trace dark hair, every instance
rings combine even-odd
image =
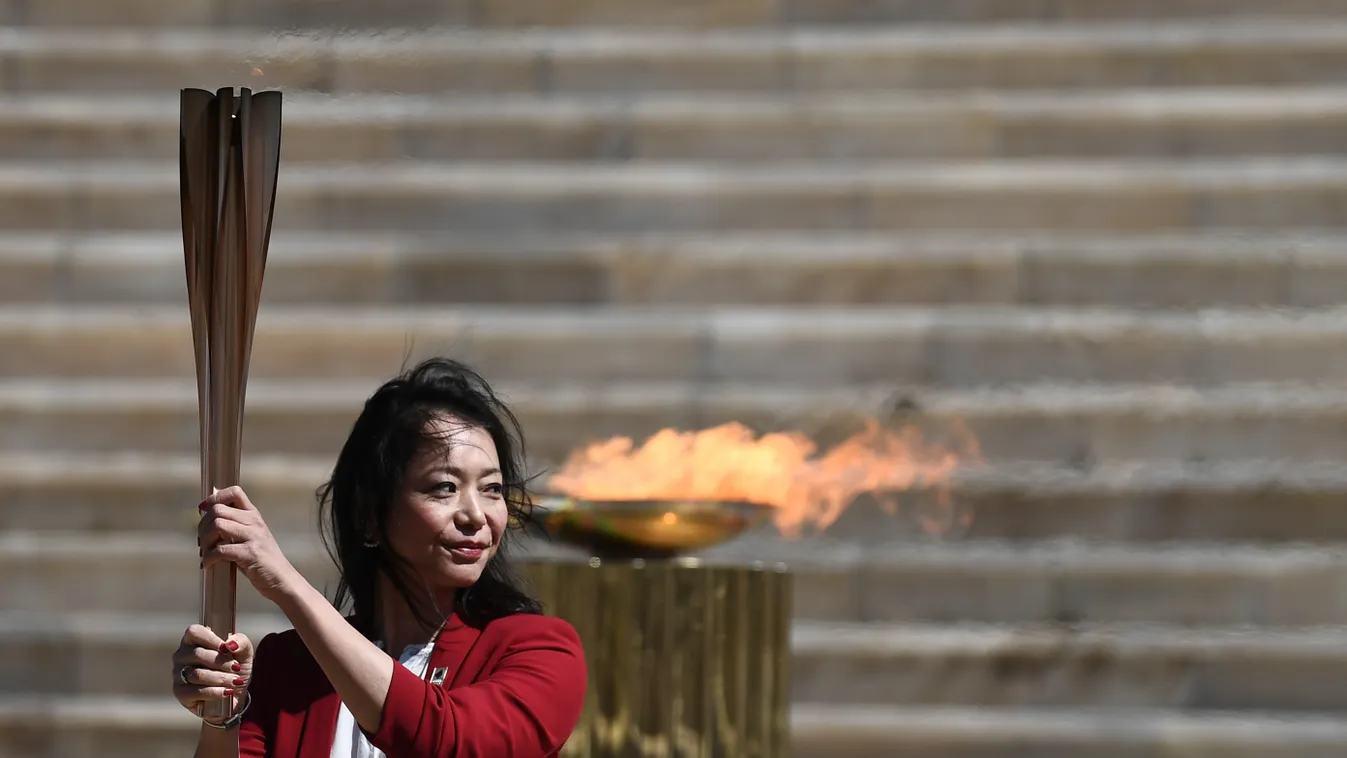
[[[333,604],[353,616],[354,625],[369,637],[377,632],[379,575],[384,572],[420,622],[433,629],[443,621],[428,604],[424,593],[412,592],[409,563],[388,547],[388,515],[411,461],[426,444],[446,444],[429,426],[436,419],[452,416],[485,430],[494,442],[499,458],[509,522],[497,550],[474,585],[457,593],[454,610],[468,623],[479,627],[496,618],[517,613],[541,613],[540,604],[523,590],[510,568],[506,552],[509,531],[526,523],[532,504],[527,491],[523,436],[517,419],[481,376],[460,362],[444,358],[430,358],[382,385],[366,402],[339,455],[330,480],[318,489],[322,538],[341,575]]]

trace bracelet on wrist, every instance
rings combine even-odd
[[[224,730],[232,729],[238,726],[251,703],[251,692],[245,691],[245,698],[243,704],[235,714],[225,721],[220,723],[213,722],[203,717],[200,717],[202,723],[213,728]]]

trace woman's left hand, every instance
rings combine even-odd
[[[304,581],[283,554],[260,513],[240,487],[234,486],[216,492],[200,504],[201,519],[198,526],[198,536],[203,568],[224,563],[234,563],[263,597],[274,601],[288,590],[296,581]]]

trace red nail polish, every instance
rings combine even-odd
[[[235,693],[233,689],[225,689],[224,691],[224,695],[227,696],[231,696]]]
[[[237,642],[233,641],[230,641],[224,644],[228,648],[229,652],[234,652],[238,650],[239,646]]]
[[[237,673],[241,671],[241,664],[234,662],[231,667],[233,671]]]
[[[233,680],[233,684],[236,686],[241,686],[246,684],[246,680],[240,677]]]

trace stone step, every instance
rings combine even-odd
[[[553,308],[493,307],[429,308],[286,307],[267,304],[264,293],[250,365],[251,378],[383,380],[412,358],[439,351],[467,360],[495,382],[525,381],[566,386],[589,385],[591,398],[602,397],[601,386],[629,382],[662,382],[676,385],[738,383],[780,387],[847,387],[882,384],[893,388],[940,386],[951,389],[1025,382],[1164,382],[1188,386],[1273,381],[1336,383],[1347,374],[1347,323],[1340,309],[1301,311],[1231,310],[1144,312],[1102,309],[958,308]],[[195,375],[187,307],[34,307],[18,305],[0,308],[0,377],[11,379],[103,378],[190,378]]]
[[[115,696],[117,700],[138,696],[166,698],[169,694],[164,673],[170,656],[178,644],[187,625],[199,621],[194,610],[185,608],[177,613],[126,614],[70,612],[50,615],[0,614],[0,670],[5,671],[3,694],[10,696],[98,695]],[[236,627],[257,643],[268,633],[291,628],[287,620],[281,614],[252,614],[238,617]]]
[[[1137,309],[1191,309],[1207,307],[1321,307],[1341,304],[1347,287],[1347,237],[1334,235],[1210,235],[1187,237],[1141,236],[914,234],[770,234],[494,235],[278,233],[271,242],[263,294],[269,304],[431,304],[816,305],[941,304],[1119,306]],[[181,232],[119,232],[0,234],[0,303],[169,303],[186,306]]]
[[[56,697],[30,694],[0,698],[0,754],[17,758],[174,758],[194,754],[200,728],[193,715],[165,696],[143,698],[95,696],[91,697]]]
[[[674,232],[782,230],[805,231],[1062,231],[1157,232],[1309,230],[1343,227],[1341,208],[1347,201],[1347,161],[1334,158],[1172,162],[1032,161],[945,163],[727,165],[702,163],[570,164],[405,162],[293,166],[282,172],[275,219],[277,230],[513,232]],[[168,230],[180,228],[179,174],[174,162],[0,163],[0,231]]]
[[[846,90],[1045,89],[1093,89],[1105,87],[1339,86],[1347,59],[1347,27],[1338,18],[1300,21],[1204,19],[1187,23],[1040,24],[702,31],[512,29],[492,32],[451,29],[392,33],[300,31],[277,33],[122,28],[78,29],[0,28],[1,92],[167,93],[182,87],[243,86],[341,94],[364,92],[422,94],[451,92],[635,93],[676,90],[837,92]]]
[[[1340,711],[1347,707],[1340,683],[1347,669],[1340,628],[1280,630],[1196,629],[1157,627],[1093,627],[1077,628],[980,626],[864,625],[803,621],[792,626],[792,697],[799,704],[1018,707],[1171,708],[1187,710]],[[123,615],[114,613],[37,616],[0,614],[0,692],[13,694],[153,696],[166,694],[164,663],[194,615],[187,610],[174,614]],[[290,625],[281,615],[240,617],[237,628],[256,640]]]
[[[936,491],[922,489],[905,494],[896,514],[859,500],[825,531],[828,537],[859,545],[881,545],[922,535],[936,525],[953,538],[984,540],[1039,540],[1071,537],[1096,541],[1150,543],[1347,543],[1347,526],[1341,517],[1341,504],[1347,495],[1347,477],[1336,462],[1313,464],[1260,461],[1234,461],[1214,466],[1157,462],[1107,465],[1084,471],[1028,464],[963,468],[949,484],[950,506],[941,505]],[[199,498],[199,460],[195,454],[138,454],[121,452],[70,454],[9,453],[0,456],[0,531],[186,534],[197,520],[193,506]],[[246,443],[242,482],[278,534],[312,533],[318,524],[314,491],[331,474],[332,458],[258,455]]]
[[[703,553],[703,560],[785,562],[795,573],[794,614],[800,619],[942,623],[971,622],[1012,624],[1067,623],[1144,623],[1198,625],[1340,625],[1347,622],[1347,555],[1339,548],[1214,545],[1127,546],[1071,542],[1022,543],[909,541],[866,547],[821,536],[788,541],[764,530]],[[0,587],[0,609],[21,613],[50,613],[74,607],[89,611],[158,612],[197,608],[199,596],[194,536],[153,534],[130,536],[7,532],[0,536],[0,566],[10,580]],[[283,538],[286,556],[318,586],[333,590],[332,570],[314,537]],[[583,559],[583,555],[547,542],[526,538],[516,554],[538,559]],[[241,613],[269,612],[269,604],[243,582],[237,599]]]
[[[1165,710],[894,708],[799,704],[792,709],[790,720],[793,758],[885,758],[901,753],[936,758],[1154,758],[1179,754],[1189,758],[1339,758],[1347,747],[1347,722],[1331,717],[1233,713],[1189,714]],[[191,714],[164,697],[134,698],[18,696],[0,699],[0,752],[24,758],[174,758],[192,753],[200,728]]]
[[[1198,387],[1040,384],[965,390],[855,386],[813,389],[763,385],[655,384],[617,383],[599,386],[551,386],[535,383],[505,383],[498,387],[522,422],[533,463],[541,467],[560,465],[576,447],[618,434],[640,440],[667,426],[687,430],[738,421],[763,431],[803,430],[828,446],[861,429],[868,418],[923,429],[929,441],[965,450],[974,442],[981,459],[994,463],[1044,461],[1077,468],[1126,463],[1213,463],[1256,460],[1332,463],[1340,461],[1340,432],[1347,419],[1347,388],[1298,384]],[[125,452],[175,454],[198,446],[198,407],[195,381],[47,381],[0,381],[0,452],[108,455]],[[310,455],[334,459],[374,383],[256,380],[248,388],[244,447],[253,455]]]
[[[1347,668],[1341,627],[1286,630],[1222,629],[1184,629],[1159,626],[1082,628],[981,626],[865,625],[801,622],[793,628],[792,693],[796,701],[834,704],[929,706],[1132,708],[1169,708],[1186,710],[1342,711],[1347,705],[1340,685]]]
[[[489,27],[570,26],[575,25],[724,27],[771,26],[799,23],[847,24],[908,22],[1059,21],[1110,19],[1195,19],[1211,17],[1294,18],[1331,20],[1347,13],[1347,4],[1339,0],[1283,0],[1273,6],[1256,0],[1198,0],[1130,2],[1123,0],[1078,0],[1062,4],[1030,0],[963,0],[933,4],[898,0],[879,2],[856,0],[715,0],[701,0],[672,4],[651,1],[588,0],[541,4],[524,0],[388,0],[375,6],[361,0],[271,0],[192,0],[188,2],[145,0],[125,4],[118,13],[92,0],[49,0],[41,3],[8,2],[0,6],[0,23],[41,26],[126,25],[160,27],[207,26],[257,26],[292,28],[298,26],[422,26],[444,24]]]
[[[1347,721],[1326,717],[1233,713],[1191,714],[1166,710],[1117,709],[1002,709],[919,707],[901,708],[811,705],[794,708],[791,716],[792,758],[886,758],[897,755],[916,755],[933,758],[1166,758],[1180,755],[1186,758],[1335,758],[1347,751]]]
[[[1340,625],[1347,616],[1347,599],[1339,603],[1344,580],[1340,564],[1347,559],[1339,544],[1325,547],[1236,544],[1111,544],[1072,539],[1026,542],[959,540],[898,540],[885,545],[862,546],[831,536],[785,539],[765,529],[705,552],[706,560],[782,562],[796,572],[796,616],[802,619],[939,623],[1128,623],[1232,626],[1249,624],[1279,626]]]
[[[341,161],[452,160],[623,161],[710,160],[732,162],[783,160],[999,159],[1083,157],[1125,158],[1269,155],[1342,154],[1347,148],[1347,90],[1278,88],[1055,93],[954,93],[874,95],[656,95],[628,97],[516,96],[430,98],[415,96],[355,96],[331,99],[298,94],[285,104],[284,164]],[[72,95],[0,96],[0,160],[177,159],[178,101],[169,97],[80,97]]]
[[[1056,3],[1039,0],[948,0],[937,4],[903,0],[785,0],[779,13],[788,21],[829,24],[896,22],[984,23],[994,21],[1066,22],[1086,20],[1143,20],[1153,22],[1169,19],[1206,19],[1225,20],[1242,17],[1264,20],[1279,18],[1338,20],[1347,13],[1347,4],[1337,0],[1295,0],[1273,4],[1249,0],[1076,0]]]

